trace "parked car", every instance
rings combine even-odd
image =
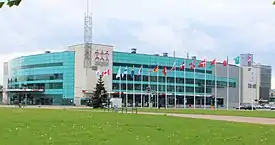
[[[267,104],[265,104],[264,107],[266,109],[271,109],[271,106]]]
[[[270,108],[271,110],[275,110],[275,106],[271,106]]]
[[[264,109],[265,107],[261,105],[257,104],[259,105],[255,105],[256,109]]]
[[[247,110],[253,110],[251,109],[256,110],[256,107],[254,105],[253,107],[250,105],[246,105],[242,106],[236,107],[236,109]]]

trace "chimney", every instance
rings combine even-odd
[[[131,51],[131,53],[136,54],[137,50],[136,48],[132,48]]]
[[[168,53],[166,52],[164,53],[163,54],[164,57],[168,57]]]

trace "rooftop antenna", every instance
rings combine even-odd
[[[92,67],[92,41],[93,43],[92,38],[93,35],[92,30],[92,15],[91,8],[92,4],[91,0],[86,0],[86,8],[84,16],[84,68],[86,68],[86,77],[87,75],[87,70]]]

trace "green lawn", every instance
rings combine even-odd
[[[263,111],[239,110],[215,110],[205,109],[207,110],[201,109],[163,109],[156,109],[142,108],[138,108],[138,112],[153,112],[166,113],[170,113],[189,114],[199,114],[216,115],[235,116],[255,117],[270,118],[275,118],[275,111]],[[97,110],[98,112],[98,109],[87,108],[83,108],[79,110]],[[130,110],[131,110],[131,108],[127,108]],[[103,111],[102,109],[101,111]]]
[[[129,144],[134,145],[274,145],[275,139],[275,126],[249,124],[207,120],[180,118],[164,116],[137,115],[135,114],[122,114],[82,111],[62,110],[30,109],[0,108],[1,119],[0,120],[0,144],[3,145],[125,145]]]

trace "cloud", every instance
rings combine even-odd
[[[257,60],[266,64],[270,64],[270,60],[266,56],[270,55],[270,51],[274,51],[275,37],[275,7],[271,5],[273,0],[204,0],[130,0],[104,0],[96,1],[92,0],[91,7],[91,11],[93,14],[93,37],[95,42],[105,43],[109,43],[115,46],[119,50],[124,51],[130,47],[138,47],[139,52],[156,53],[168,52],[171,53],[174,48],[179,56],[184,56],[188,52],[192,55],[198,55],[199,58],[213,58],[224,59],[226,56],[233,57],[240,53],[253,52]],[[37,0],[33,1],[23,1],[19,7],[10,8],[6,7],[0,10],[0,26],[1,30],[0,37],[0,52],[2,56],[1,61],[6,60],[10,56],[15,56],[29,52],[34,52],[44,50],[49,48],[54,49],[66,49],[67,45],[83,42],[83,28],[85,5],[85,1],[67,0],[59,0],[54,2],[42,0]]]

